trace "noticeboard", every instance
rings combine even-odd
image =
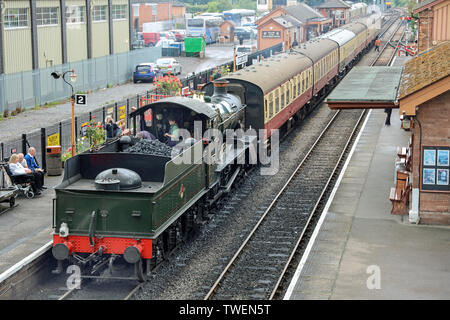
[[[262,31],[262,38],[281,38],[281,31]]]
[[[120,106],[119,109],[119,120],[122,120],[126,118],[126,105],[122,105],[124,106]]]
[[[47,136],[47,146],[59,146],[60,144],[60,140],[59,133],[57,133]]]
[[[449,175],[450,167],[449,159],[450,151],[450,147],[423,146],[422,157],[422,190],[439,191],[450,191]]]

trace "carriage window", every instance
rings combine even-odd
[[[291,98],[295,99],[296,98],[297,88],[297,79],[295,79],[293,84],[293,88],[292,93],[293,97]]]
[[[268,118],[270,119],[273,115],[273,110],[274,106],[273,105],[273,101],[270,101],[269,104],[269,113]]]
[[[286,101],[285,106],[287,106],[289,104],[290,100],[290,84],[291,86],[290,81],[287,86],[286,93]]]
[[[276,115],[279,111],[280,103],[279,99],[280,101],[279,97],[276,97],[275,102],[275,113]]]
[[[264,101],[264,111],[265,117],[267,120],[268,114],[268,104],[267,97]]]

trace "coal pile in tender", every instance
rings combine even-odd
[[[131,153],[139,153],[153,155],[169,157],[171,157],[172,149],[172,148],[163,143],[158,140],[144,140],[144,139],[134,144],[134,145],[124,151]]]

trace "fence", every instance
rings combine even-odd
[[[0,143],[0,154],[2,160],[9,157],[13,153],[26,153],[30,146],[36,147],[37,152],[36,159],[42,168],[46,169],[45,156],[45,149],[48,144],[49,139],[57,137],[63,153],[71,146],[71,120],[65,120],[47,127],[35,130],[29,133],[25,134],[15,140],[3,142]],[[129,114],[133,107],[139,108],[141,99],[150,99],[152,94],[157,94],[157,90],[151,90],[106,106],[101,107],[95,110],[77,117],[75,117],[75,136],[76,140],[82,136],[82,126],[91,120],[104,123],[105,118],[110,114],[115,121],[125,118],[126,126],[130,128],[130,121]],[[192,90],[197,89],[197,85],[207,83],[213,75],[215,67],[201,72],[181,80],[182,87],[188,87]],[[281,51],[281,44],[255,53],[249,54],[246,66],[251,65],[254,61],[269,57],[273,54]],[[232,69],[233,61],[220,65],[219,67],[228,65]],[[3,175],[0,178],[3,184]]]
[[[74,69],[77,70],[77,81],[73,84],[75,92],[80,91],[96,90],[111,85],[123,84],[131,79],[134,66],[140,63],[150,61],[155,61],[162,56],[161,48],[150,47],[123,53],[69,63],[48,68],[29,71],[11,74],[4,74],[0,75],[0,111],[2,114],[5,109],[11,111],[20,106],[24,109],[54,101],[63,100],[71,95],[71,89],[62,81],[55,81],[50,72],[57,71],[61,72]]]

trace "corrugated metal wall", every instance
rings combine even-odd
[[[12,8],[28,8],[28,26],[24,27],[9,29],[4,27],[4,73],[13,73],[32,69],[32,55],[31,32],[31,22],[29,1],[23,0],[16,0],[14,1],[5,1],[5,9]]]
[[[109,26],[108,24],[109,12],[110,11],[106,10],[106,21],[92,21],[92,39],[91,43],[92,49],[92,57],[94,58],[109,55]],[[94,4],[95,6],[99,6],[108,5],[108,0],[96,0]]]
[[[60,4],[59,0],[49,0],[45,1],[37,1],[36,6],[37,8],[48,7],[54,7],[58,8],[58,25],[47,25],[37,26],[38,40],[38,50],[39,68],[45,68],[54,65],[62,64],[62,52],[61,45],[62,47],[61,34],[61,23],[60,25],[61,11],[59,5]]]
[[[128,12],[129,8],[128,7],[126,12],[125,19],[117,20],[113,20],[113,33],[114,41],[113,39],[114,47],[114,53],[120,53],[124,52],[129,51],[129,29]],[[113,0],[112,5],[128,5],[128,0]]]

